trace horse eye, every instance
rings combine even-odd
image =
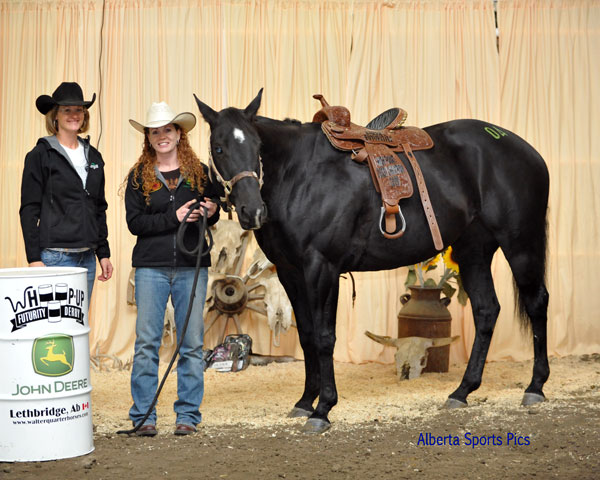
[[[218,147],[215,147],[215,151],[217,154],[221,154],[223,151],[221,147],[220,146],[216,146]]]

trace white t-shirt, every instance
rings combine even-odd
[[[80,143],[76,149],[72,149],[61,144],[64,149],[68,155],[70,159],[72,164],[81,178],[84,186],[85,187],[88,172],[86,168],[87,164],[85,157],[83,145]]]

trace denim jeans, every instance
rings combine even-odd
[[[191,267],[159,267],[155,268],[137,268],[135,274],[135,296],[137,307],[136,336],[134,359],[131,377],[131,389],[133,404],[129,412],[130,419],[137,425],[147,411],[155,395],[158,383],[159,349],[163,333],[166,304],[170,294],[174,310],[177,338],[179,342],[189,304],[195,269]],[[177,386],[178,398],[174,404],[176,423],[195,426],[202,421],[199,408],[203,398],[204,386],[203,337],[204,333],[203,310],[205,301],[208,276],[208,268],[202,267],[200,271],[192,310],[177,364]],[[156,411],[154,407],[145,424],[156,424]]]
[[[64,267],[82,267],[87,269],[88,308],[89,308],[94,284],[96,269],[96,259],[95,254],[91,249],[83,252],[66,252],[47,249],[43,249],[41,252],[41,260],[46,266],[53,267],[57,266]]]

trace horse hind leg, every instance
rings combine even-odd
[[[476,332],[472,350],[461,384],[449,397],[444,406],[446,408],[458,408],[467,406],[467,396],[480,386],[486,359],[495,325],[500,311],[500,306],[496,295],[491,272],[491,263],[494,253],[499,245],[490,232],[478,222],[471,225],[465,233],[453,246],[453,251],[459,265],[462,282],[471,302]]]
[[[547,353],[547,312],[549,300],[549,295],[545,285],[546,241],[546,234],[545,229],[537,232],[533,240],[530,234],[527,239],[513,240],[509,246],[501,246],[513,273],[515,284],[515,300],[521,324],[528,331],[530,326],[533,334],[534,361],[532,379],[524,394],[522,405],[526,406],[545,401],[543,387],[549,376],[549,367]]]
[[[530,319],[533,335],[534,362],[532,379],[523,396],[522,405],[526,406],[545,401],[545,396],[543,392],[543,387],[548,378],[550,373],[547,353],[547,308],[549,299],[549,295],[545,285],[540,285],[539,287],[528,292],[524,289],[519,289],[520,297],[523,301],[526,310]]]

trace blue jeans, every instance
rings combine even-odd
[[[41,250],[41,260],[46,266],[53,267],[57,266],[64,267],[82,267],[87,269],[88,309],[89,307],[95,278],[96,268],[96,259],[95,254],[91,249],[83,252],[65,252],[46,249]]]
[[[134,359],[131,380],[131,392],[134,403],[129,412],[130,419],[137,425],[147,411],[155,395],[158,383],[159,349],[163,333],[166,304],[170,294],[174,310],[177,338],[179,343],[188,308],[195,270],[191,267],[158,267],[154,268],[137,268],[135,274],[135,296],[137,307],[136,336]],[[177,386],[178,398],[174,404],[176,423],[195,426],[202,421],[199,408],[203,398],[204,384],[203,337],[204,333],[203,310],[205,301],[208,276],[208,268],[202,267],[200,271],[192,310],[177,364]],[[156,411],[154,407],[145,424],[156,424]]]

